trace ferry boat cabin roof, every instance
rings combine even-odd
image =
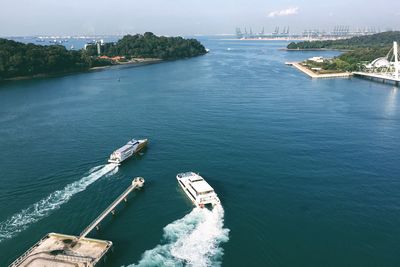
[[[133,147],[130,145],[124,145],[124,146],[120,148],[115,151],[117,153],[123,153],[131,149]]]
[[[197,181],[191,184],[192,188],[199,194],[205,194],[214,192],[213,188],[205,181],[203,180],[199,181]]]

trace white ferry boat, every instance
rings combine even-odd
[[[179,184],[182,188],[191,201],[198,207],[202,208],[207,205],[211,205],[212,207],[216,205],[220,204],[220,200],[212,187],[198,174],[191,172],[187,172],[185,173],[181,173],[177,174],[176,178],[177,178]]]
[[[112,153],[108,161],[110,163],[114,163],[119,164],[134,154],[138,152],[146,146],[148,142],[148,139],[137,140],[133,139],[132,139],[125,145]]]

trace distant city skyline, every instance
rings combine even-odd
[[[2,0],[0,12],[0,36],[57,35],[114,35],[132,33],[141,33],[149,31],[162,35],[229,34],[235,34],[235,27],[246,28],[258,33],[264,27],[266,32],[271,32],[278,26],[283,28],[289,26],[291,33],[300,33],[304,30],[314,29],[330,31],[337,25],[346,25],[353,29],[364,28],[374,28],[381,31],[391,29],[396,30],[400,29],[400,1],[390,1],[386,0],[378,1],[362,0],[348,1],[341,0],[328,2],[314,1],[289,1],[285,0],[274,3],[269,3],[259,0],[238,0],[234,2],[205,0],[201,1],[187,0],[176,0],[170,1],[156,0],[139,3],[127,0],[116,0],[112,1],[98,0],[79,1],[75,0],[63,1],[41,0],[34,1],[24,0]]]

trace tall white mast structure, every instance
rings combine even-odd
[[[395,62],[394,60],[395,73],[394,74],[396,79],[399,79],[399,75],[400,69],[398,58],[398,45],[396,41],[393,44],[393,48],[394,58]]]

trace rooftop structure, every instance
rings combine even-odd
[[[386,57],[381,57],[372,61],[370,64],[366,65],[366,68],[371,69],[375,68],[390,67],[390,63]]]

